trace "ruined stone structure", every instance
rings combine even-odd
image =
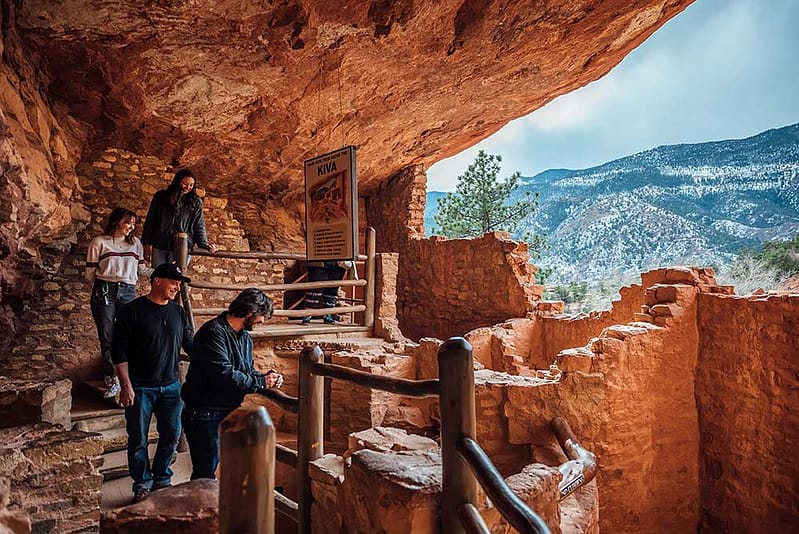
[[[287,2],[257,5],[229,0],[178,2],[0,0],[2,23],[0,75],[0,353],[0,491],[0,527],[16,532],[77,532],[98,529],[102,454],[110,446],[92,433],[72,429],[70,388],[99,373],[99,357],[82,270],[86,247],[113,206],[122,205],[143,216],[153,192],[166,186],[177,166],[190,166],[199,178],[210,239],[222,249],[302,252],[302,160],[348,143],[358,146],[359,226],[377,228],[377,309],[373,338],[321,341],[330,362],[375,374],[421,380],[436,377],[435,353],[443,338],[464,334],[473,345],[477,368],[478,439],[508,482],[557,532],[786,532],[799,523],[799,502],[791,445],[799,439],[796,403],[799,297],[795,294],[735,297],[702,269],[663,269],[644,274],[640,285],[623,288],[612,310],[573,317],[560,314],[557,303],[544,302],[524,245],[497,233],[474,240],[424,239],[425,167],[470,145],[552,99],[600,77],[691,0],[508,2]],[[355,532],[435,532],[440,473],[434,439],[440,417],[437,400],[408,400],[335,381],[327,387],[326,446],[331,455],[314,464],[315,516]],[[121,532],[168,526],[172,531],[211,532],[217,527],[214,483],[165,491],[153,501],[105,516],[102,530]],[[582,442],[600,458],[598,479],[562,502],[557,497],[561,454],[547,425],[556,414],[567,418]],[[289,282],[299,266],[290,261],[236,263],[195,256],[191,274],[213,282],[261,284]],[[286,373],[285,391],[296,395],[297,353],[309,340],[256,340],[256,366]],[[234,293],[193,290],[191,298],[196,307],[223,307]],[[295,438],[296,416],[267,404],[286,444]],[[496,533],[509,529],[492,506],[484,501],[481,511]],[[291,469],[281,466],[276,475],[288,496],[296,495]]]

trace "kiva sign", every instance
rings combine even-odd
[[[355,147],[349,146],[305,161],[304,170],[305,182],[306,232],[306,246],[308,261],[357,259],[358,253],[358,227],[356,157]]]

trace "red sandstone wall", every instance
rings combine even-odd
[[[513,242],[503,233],[490,234],[474,240],[448,240],[441,238],[424,239],[423,217],[426,188],[426,177],[421,165],[407,169],[382,185],[380,189],[366,200],[367,222],[377,230],[377,251],[399,252],[399,268],[397,285],[398,301],[398,316],[402,333],[413,339],[436,337],[443,339],[455,335],[463,335],[474,328],[491,325],[513,317],[524,317],[541,297],[543,287],[534,285],[535,267],[530,263],[526,244]]]
[[[635,320],[635,313],[639,313],[644,302],[644,290],[642,285],[633,285],[620,288],[621,299],[613,302],[611,309],[592,313],[588,315],[581,314],[573,316],[561,315],[544,315],[536,317],[535,331],[533,337],[533,344],[527,356],[528,365],[533,368],[546,369],[553,362],[555,357],[561,350],[588,342],[592,338],[598,336],[602,330],[608,326],[616,324],[624,324]]]
[[[153,157],[138,155],[114,148],[110,148],[78,168],[85,205],[76,204],[72,209],[86,211],[90,220],[89,225],[77,234],[77,243],[60,251],[60,266],[37,285],[26,312],[17,322],[18,333],[7,359],[1,363],[0,373],[19,378],[67,377],[77,381],[100,376],[100,359],[97,337],[89,306],[90,283],[83,278],[86,249],[91,239],[101,233],[107,217],[113,207],[124,206],[139,214],[140,224],[135,232],[138,236],[153,193],[167,186],[174,175],[165,163]],[[194,257],[189,268],[189,275],[202,280],[223,283],[283,283],[284,264],[255,261],[236,263],[229,260]],[[223,249],[249,250],[248,241],[240,224],[231,213],[226,199],[205,196],[204,209],[209,239]],[[212,292],[194,289],[192,293],[193,307],[225,307],[236,294],[236,290]],[[147,293],[150,282],[140,279],[139,294]],[[202,176],[197,185],[202,188]]]
[[[794,460],[799,439],[799,295],[743,298],[701,294],[698,303],[698,319],[700,338],[696,383],[700,428],[701,532],[796,532],[799,525],[799,466]]]
[[[0,169],[0,362],[9,356],[11,346],[19,335],[16,322],[36,290],[36,285],[43,275],[58,269],[62,256],[61,251],[67,248],[74,233],[88,221],[88,214],[79,204],[78,181],[74,171],[79,155],[80,139],[86,132],[69,119],[65,119],[50,109],[48,101],[40,93],[40,88],[47,86],[24,54],[15,22],[16,11],[22,4],[15,2],[3,2],[0,17],[3,30],[0,36]]]

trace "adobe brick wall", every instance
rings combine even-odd
[[[792,532],[799,526],[799,465],[794,461],[799,434],[799,294],[755,297],[737,297],[703,294],[698,299],[698,319],[700,338],[696,383],[700,428],[701,532]]]

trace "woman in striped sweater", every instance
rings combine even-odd
[[[98,332],[106,386],[105,398],[112,398],[120,392],[120,387],[110,355],[113,326],[120,309],[137,296],[135,286],[139,275],[149,276],[152,271],[145,263],[142,242],[132,234],[137,222],[137,214],[127,209],[118,207],[111,212],[104,234],[95,237],[89,245],[86,262],[86,278],[93,282],[91,297],[91,310]]]

